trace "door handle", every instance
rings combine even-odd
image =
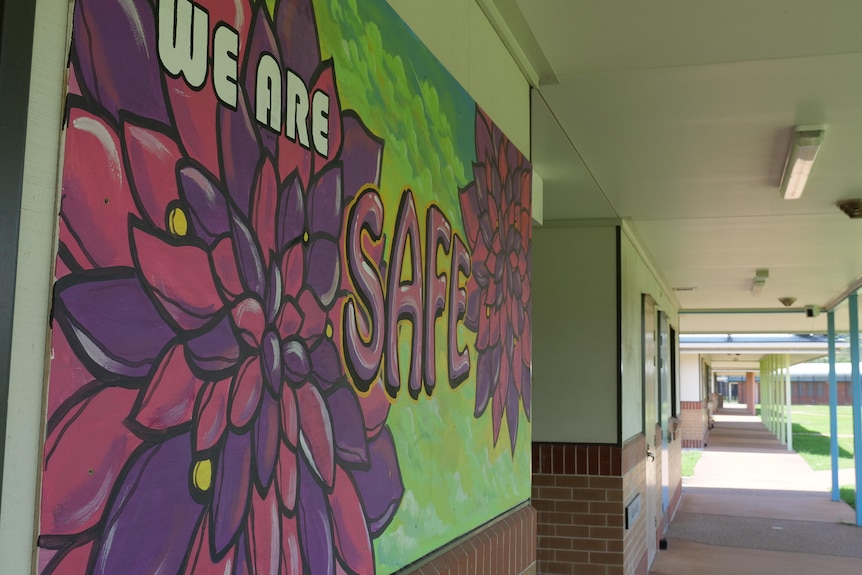
[[[655,455],[648,447],[646,453],[646,454],[652,463],[653,462],[655,461]]]

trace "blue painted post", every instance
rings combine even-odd
[[[850,328],[851,374],[853,408],[852,409],[853,416],[855,473],[857,490],[862,484],[862,380],[860,376],[859,324],[858,317],[858,296],[855,292],[848,297]],[[862,528],[862,504],[856,504],[856,525]]]
[[[790,364],[790,356],[786,353],[783,357],[784,375],[784,380],[782,384],[784,395],[786,419],[786,426],[785,431],[787,442],[787,447],[789,451],[793,451],[792,418],[792,396],[791,387]]]
[[[836,340],[834,311],[829,311],[827,316],[828,326],[828,347],[829,369],[829,394],[830,416],[830,444],[831,464],[832,486],[832,501],[839,502],[838,455],[837,410],[837,385],[836,362]]]

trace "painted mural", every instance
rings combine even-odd
[[[382,0],[76,0],[70,52],[42,484],[38,570],[46,574],[223,573],[387,574],[397,571],[530,497],[530,164]]]

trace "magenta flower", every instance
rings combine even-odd
[[[468,244],[472,252],[473,272],[467,284],[468,300],[465,326],[477,332],[476,400],[474,416],[481,417],[490,402],[492,406],[493,434],[495,445],[498,439],[504,412],[506,416],[512,452],[516,444],[520,401],[530,418],[531,362],[530,301],[531,184],[531,164],[477,106],[475,133],[477,160],[473,167],[475,180],[460,193],[461,208]]]
[[[374,573],[373,539],[387,527],[404,494],[395,448],[386,420],[390,404],[379,381],[368,395],[358,396],[345,371],[341,349],[341,313],[350,284],[344,271],[343,228],[345,208],[364,184],[378,185],[383,146],[352,112],[339,109],[332,62],[321,62],[310,0],[280,0],[272,19],[261,1],[253,12],[246,2],[200,2],[209,10],[211,30],[222,20],[240,32],[241,85],[235,110],[218,102],[209,83],[198,91],[158,70],[154,7],[146,0],[79,0],[76,6],[54,310],[54,343],[45,452],[40,540],[42,573]],[[296,72],[310,88],[331,94],[329,148],[325,156],[266,130],[251,117],[253,80],[244,67],[265,52]]]

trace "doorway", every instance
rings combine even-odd
[[[646,516],[646,532],[648,556],[648,565],[651,565],[656,555],[658,543],[658,529],[662,497],[661,493],[662,475],[660,445],[656,443],[660,415],[659,392],[659,341],[658,316],[655,300],[650,296],[644,293],[642,302],[643,352],[644,433],[646,440],[645,502]]]

